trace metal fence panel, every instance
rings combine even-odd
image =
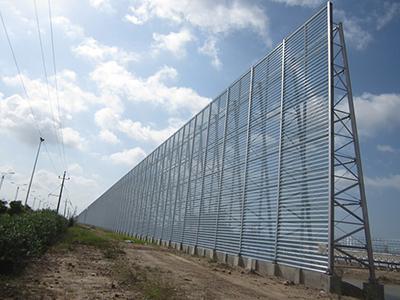
[[[328,263],[326,249],[328,242],[329,173],[328,62],[327,11],[326,7],[308,21],[235,82],[226,90],[81,213],[78,218],[79,222],[90,224],[132,235],[136,235],[213,249],[227,253],[318,271],[326,271]]]

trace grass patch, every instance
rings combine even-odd
[[[146,243],[142,240],[134,238],[124,234],[121,234],[113,232],[100,229],[96,229],[99,235],[100,235],[106,238],[107,239],[117,241],[121,241],[130,240],[136,244],[144,244]]]
[[[68,229],[63,239],[57,246],[58,249],[73,251],[77,245],[83,245],[93,247],[100,249],[103,253],[105,258],[112,259],[116,259],[120,255],[126,254],[120,247],[120,242],[124,239],[116,234],[112,234],[107,232],[78,225],[69,228]]]
[[[68,228],[68,229],[62,241],[58,245],[58,247],[73,250],[75,245],[81,245],[92,246],[101,249],[106,249],[111,247],[111,240],[108,239],[97,234],[92,230],[79,226],[75,226]]]

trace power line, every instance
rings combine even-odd
[[[59,152],[60,156],[60,159],[62,159],[61,155],[62,156],[60,146],[59,138],[57,129],[55,124],[56,124],[51,97],[49,84],[47,71],[43,46],[42,38],[40,29],[40,25],[37,7],[37,3],[36,0],[33,0],[34,5],[34,9],[36,21],[38,36],[40,47],[42,64],[46,85],[47,91],[50,107],[50,109],[53,121],[53,126],[57,142]]]
[[[67,164],[65,152],[65,148],[63,134],[63,129],[60,110],[59,92],[58,87],[57,74],[56,57],[55,52],[54,37],[53,30],[52,15],[51,4],[51,0],[48,0],[48,11],[50,30],[51,35],[52,57],[53,65],[54,79],[56,94],[57,106],[59,122],[60,132],[61,141],[64,160],[65,166],[65,168]]]
[[[22,87],[25,95],[28,101],[29,108],[36,127],[40,136],[44,136],[43,135],[38,125],[38,122],[35,116],[32,106],[30,102],[30,98],[27,91],[20,69],[18,62],[16,58],[15,52],[12,45],[4,19],[2,14],[0,10],[0,16],[2,23],[3,28],[5,33],[8,44],[11,51],[14,63],[18,73],[18,77]]]
[[[40,137],[44,136],[38,124],[39,123],[36,117],[31,104],[31,99],[26,88],[20,68],[16,57],[14,49],[12,45],[11,40],[8,33],[7,27],[4,20],[1,10],[0,11],[0,17],[3,29],[12,55],[14,64],[18,73],[18,77],[27,101],[31,114],[31,116],[33,120]],[[56,173],[58,173],[54,165],[54,163],[48,150],[46,144],[45,145],[46,152],[55,169]]]

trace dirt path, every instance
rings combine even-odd
[[[291,285],[277,278],[268,278],[211,262],[204,258],[195,257],[156,246],[146,246],[120,242],[119,255],[111,256],[102,249],[83,245],[75,245],[72,251],[53,248],[40,259],[30,264],[22,276],[14,279],[2,280],[0,284],[0,295],[5,299],[337,299],[336,295],[328,295],[323,292],[301,286]]]

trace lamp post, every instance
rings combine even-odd
[[[40,151],[41,145],[44,140],[41,136],[36,156],[32,172],[26,196],[25,203],[24,205],[26,206],[28,200],[31,187],[37,162],[38,160],[39,153]]]

